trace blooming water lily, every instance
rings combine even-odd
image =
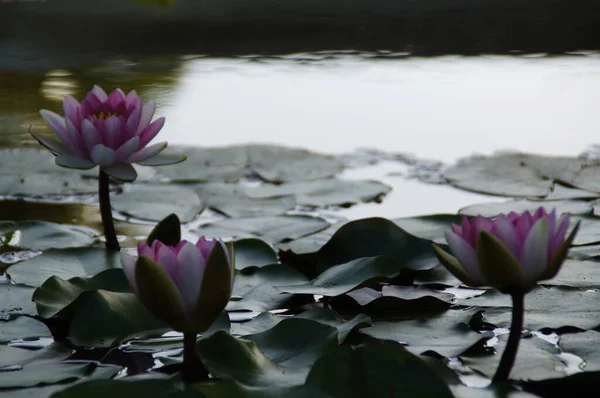
[[[108,94],[98,86],[94,86],[80,104],[74,97],[66,95],[63,102],[64,117],[46,109],[40,110],[40,115],[56,134],[57,138],[31,133],[35,138],[57,156],[55,160],[56,164],[63,167],[79,169],[90,169],[100,165],[101,170],[110,176],[123,181],[134,181],[137,175],[131,163],[154,166],[177,163],[186,159],[184,156],[163,156],[158,154],[167,147],[167,141],[148,145],[163,127],[165,121],[164,116],[152,121],[156,105],[152,100],[144,104],[136,92],[131,90],[126,96],[121,89],[117,89]]]
[[[575,236],[578,226],[567,236],[571,216],[567,214],[557,217],[555,210],[549,213],[541,207],[532,214],[528,211],[521,214],[513,212],[507,215],[501,214],[492,220],[479,216],[470,220],[464,217],[461,226],[453,225],[452,230],[445,233],[446,240],[454,256],[444,251],[438,245],[433,245],[436,255],[449,271],[466,284],[473,287],[490,286],[504,292],[526,292],[532,289],[538,281],[549,279],[555,276],[564,260],[568,249]]]

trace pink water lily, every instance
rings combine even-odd
[[[40,111],[40,115],[56,134],[57,138],[31,133],[35,138],[57,156],[55,160],[56,164],[63,167],[81,169],[90,169],[98,166],[107,174],[122,181],[134,181],[137,175],[131,163],[154,166],[177,163],[185,159],[185,157],[160,155],[161,151],[167,147],[167,142],[160,142],[152,145],[148,145],[163,127],[166,118],[162,117],[152,121],[156,105],[152,100],[144,104],[136,92],[131,90],[126,96],[121,89],[117,89],[108,94],[98,86],[94,86],[81,103],[67,94],[63,100],[64,117],[45,109]]]
[[[470,286],[490,286],[506,292],[517,291],[526,292],[535,286],[538,281],[549,279],[555,276],[564,260],[568,249],[575,236],[578,226],[567,236],[571,216],[564,214],[558,218],[555,209],[549,213],[541,206],[533,214],[527,211],[521,214],[513,212],[507,215],[501,214],[492,220],[479,216],[470,220],[464,216],[460,226],[455,225],[444,235],[454,257],[434,244],[434,250],[440,261],[459,279]]]
[[[187,332],[201,332],[207,329],[221,313],[227,304],[231,295],[233,279],[235,272],[232,248],[218,239],[208,240],[202,236],[196,244],[183,240],[175,246],[168,246],[157,240],[150,245],[145,242],[138,242],[138,257],[121,252],[121,261],[127,279],[133,291],[139,298],[142,303],[153,315],[169,324],[176,330]]]

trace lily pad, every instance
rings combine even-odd
[[[563,352],[566,353],[575,355],[581,358],[585,363],[583,370],[589,372],[600,371],[600,350],[597,342],[600,341],[600,332],[592,330],[587,332],[563,334],[560,337],[559,345]]]
[[[445,243],[445,231],[450,230],[452,224],[460,225],[462,218],[461,216],[452,214],[434,214],[436,215],[431,215],[416,217],[404,218],[400,218],[392,220],[395,224],[409,233],[420,238],[425,239],[439,243]]]
[[[330,225],[325,220],[314,217],[299,215],[290,215],[286,216],[251,217],[247,218],[227,219],[203,225],[197,230],[192,231],[208,236],[244,238],[249,237],[260,237],[271,243],[278,243],[284,241],[300,238],[320,231],[325,229]]]
[[[470,216],[476,216],[480,215],[486,217],[494,217],[500,214],[507,214],[513,211],[519,213],[526,211],[535,212],[539,207],[543,207],[549,212],[555,209],[558,214],[563,213],[569,213],[579,215],[592,215],[593,206],[589,201],[574,200],[552,201],[541,201],[515,200],[501,203],[496,202],[472,205],[461,209],[459,213]]]
[[[600,166],[591,166],[587,167],[584,167],[577,175],[571,183],[575,187],[588,191],[595,192],[600,192],[600,178],[598,178],[600,171]]]
[[[235,336],[242,337],[247,335],[260,333],[270,329],[276,325],[284,319],[284,318],[276,315],[269,312],[263,312],[258,315],[250,320],[245,322],[235,323],[231,323],[231,334]]]
[[[364,345],[355,348],[346,346],[337,348],[326,353],[312,368],[306,380],[307,385],[323,391],[333,398],[390,397],[409,396],[415,398],[445,397],[449,398],[454,397],[445,382],[425,363],[397,344],[388,342],[384,343]]]
[[[317,267],[322,271],[335,265],[347,263],[353,260],[365,257],[373,257],[384,256],[392,258],[399,267],[404,267],[415,270],[426,270],[434,267],[439,263],[431,248],[431,241],[419,238],[408,233],[391,221],[381,218],[368,218],[350,222],[341,227],[332,237],[317,253]]]
[[[67,358],[71,355],[71,351],[65,344],[56,342],[37,350],[32,350],[7,346],[0,346],[0,371],[4,367],[13,367],[22,366],[30,364],[43,364],[60,362]]]
[[[587,162],[582,159],[574,157],[554,156],[549,156],[529,154],[522,154],[518,156],[522,163],[531,168],[536,170],[543,175],[550,179],[562,182],[566,184],[571,185]]]
[[[544,340],[534,337],[530,337],[521,339],[517,356],[511,375],[516,379],[523,380],[541,380],[560,376],[565,374],[556,369],[560,369],[561,361],[555,356],[561,352],[556,346]],[[460,357],[464,364],[475,370],[476,370],[491,378],[495,373],[505,348],[506,342],[508,335],[503,335],[498,337],[499,341],[494,347],[497,353],[494,355],[472,357],[462,356]]]
[[[202,211],[204,207],[199,197],[192,189],[170,185],[148,185],[137,184],[128,186],[123,193],[117,195],[113,195],[111,199],[112,207],[116,210],[136,218],[155,221],[159,221],[173,213],[177,215],[182,222],[188,222],[192,220]]]
[[[466,351],[477,342],[491,338],[494,334],[488,333],[480,334],[470,328],[469,323],[478,310],[477,308],[450,310],[427,317],[418,316],[414,319],[394,321],[379,321],[373,322],[372,326],[361,330],[361,333],[380,339],[401,342],[407,345],[407,349],[416,355],[431,351],[446,357],[454,357]]]
[[[33,316],[37,314],[35,305],[32,300],[34,289],[31,287],[23,285],[16,285],[8,283],[0,283],[0,319],[7,319],[12,317],[15,315],[28,315]]]
[[[330,267],[315,279],[304,285],[290,285],[277,287],[276,290],[283,293],[319,295],[328,296],[337,296],[355,289],[370,282],[373,283],[378,281],[392,278],[398,275],[402,268],[401,264],[389,257],[370,257],[353,260],[347,263]]]
[[[77,277],[66,280],[53,276],[47,279],[35,292],[33,296],[39,316],[43,318],[50,318],[59,314],[63,317],[70,318],[73,314],[73,309],[70,311],[66,310],[79,298],[81,294],[87,291],[93,291],[101,289],[116,292],[131,292],[131,289],[121,269],[109,269],[101,272],[90,278],[85,278]]]
[[[229,182],[234,182],[247,175],[248,156],[245,148],[240,146],[236,146],[217,148],[207,148],[176,146],[170,146],[162,152],[166,154],[182,154],[187,156],[186,161],[166,167],[162,167],[156,170],[158,175],[179,182],[201,182],[206,181]]]
[[[254,198],[264,198],[262,199],[291,195],[295,196],[296,201],[299,205],[316,207],[339,206],[346,207],[363,202],[380,202],[384,196],[391,191],[390,187],[380,182],[367,180],[363,181],[351,180],[328,179],[322,180],[299,182],[290,182],[280,185],[263,185],[256,187],[246,189],[246,194]]]
[[[82,293],[82,301],[73,318],[69,331],[69,338],[75,345],[90,347],[110,347],[115,346],[128,339],[139,337],[159,336],[171,329],[166,325],[153,317],[141,304],[134,294],[113,292],[102,290]]]
[[[524,324],[526,329],[537,330],[544,328],[558,329],[564,326],[571,326],[583,329],[594,328],[600,324],[600,308],[596,305],[600,296],[600,291],[592,290],[593,291],[562,287],[555,287],[549,288],[539,287],[527,294],[525,300],[525,315]],[[457,300],[457,304],[471,306],[479,306],[486,309],[484,316],[486,321],[498,327],[509,328],[511,320],[511,302],[510,297],[495,290],[489,290],[480,296]]]
[[[579,261],[567,259],[563,264],[558,274],[554,278],[539,282],[544,285],[562,286],[593,289],[600,289],[600,263],[593,261]]]
[[[0,221],[0,242],[4,241],[12,246],[36,250],[59,249],[90,246],[97,240],[97,232],[88,228],[64,225],[41,221],[29,220],[27,221]]]
[[[283,294],[275,288],[279,286],[304,283],[308,279],[302,274],[301,274],[290,267],[282,264],[273,264],[258,268],[252,268],[242,272],[238,272],[234,281],[233,296],[241,299],[234,301],[230,301],[227,307],[228,311],[239,310],[266,311],[282,308],[285,304],[292,296],[288,294]]]
[[[0,321],[0,343],[5,343],[17,339],[23,339],[43,337],[48,337],[52,335],[50,331],[45,324],[32,318],[25,316],[20,316],[16,318],[8,321]],[[2,386],[1,382],[0,386]]]
[[[72,278],[77,276],[82,277],[91,275],[108,268],[120,268],[120,261],[118,252],[111,252],[104,249],[88,248],[75,248],[73,249],[49,250],[38,256],[11,266],[7,272],[15,282],[31,286],[39,286],[50,277],[55,276],[64,279]]]
[[[474,157],[460,160],[457,164],[449,168],[443,172],[443,177],[456,187],[471,191],[487,194],[512,197],[546,197],[551,191],[553,181],[534,169],[523,164],[521,155],[502,155],[491,157]]]
[[[94,398],[112,397],[119,398],[123,397],[132,398],[164,397],[175,398],[202,398],[203,396],[191,389],[187,389],[177,390],[177,381],[170,379],[152,379],[130,380],[126,378],[117,380],[94,380],[76,384],[53,395],[52,398],[77,398],[81,397]]]
[[[586,191],[581,189],[568,187],[557,183],[555,183],[552,191],[549,195],[544,198],[544,200],[553,201],[562,200],[585,199],[594,199],[600,197],[600,193]]]
[[[290,210],[294,209],[296,205],[296,199],[291,195],[285,195],[262,198],[249,197],[246,193],[247,189],[237,185],[227,185],[215,183],[209,183],[193,186],[195,191],[201,199],[204,205],[230,217],[248,217],[271,216],[281,215]]]
[[[95,366],[93,363],[86,363],[76,362],[70,363],[64,362],[56,364],[36,364],[25,366],[21,370],[9,372],[0,372],[0,389],[31,387],[41,385],[60,383],[76,380],[92,372]]]
[[[258,239],[242,239],[234,242],[235,269],[242,270],[248,267],[260,267],[271,264],[277,263],[278,260],[277,255],[271,246],[267,243]]]
[[[248,157],[251,169],[264,180],[274,183],[315,180],[332,177],[344,169],[342,162],[333,156],[326,155],[310,152],[306,150],[266,145],[250,145],[248,148]]]

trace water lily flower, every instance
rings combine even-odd
[[[40,110],[40,115],[56,134],[57,138],[31,133],[35,138],[57,156],[55,160],[56,164],[63,167],[79,169],[89,169],[99,166],[101,170],[110,176],[123,181],[134,181],[137,175],[132,163],[154,166],[177,163],[186,159],[182,156],[158,155],[167,147],[167,142],[160,142],[152,145],[148,145],[163,127],[166,118],[162,117],[152,121],[156,105],[152,100],[144,104],[136,92],[131,90],[126,96],[121,89],[117,89],[108,94],[100,87],[94,86],[81,103],[67,94],[63,100],[64,117],[46,109]]]
[[[464,217],[461,226],[453,225],[452,230],[445,233],[446,240],[454,256],[444,251],[438,245],[433,245],[434,250],[441,263],[461,281],[473,287],[490,286],[507,293],[516,292],[526,293],[534,287],[538,281],[552,278],[557,274],[578,229],[578,225],[566,236],[570,222],[570,214],[563,214],[558,218],[555,210],[549,213],[541,206],[533,214],[527,211],[521,214],[513,212],[507,215],[501,214],[492,220],[479,216],[470,220]]]
[[[205,331],[220,315],[230,299],[235,271],[232,247],[225,244],[219,239],[208,240],[202,236],[196,244],[183,240],[175,246],[169,246],[155,239],[149,246],[146,242],[139,242],[137,247],[138,257],[122,252],[121,260],[126,277],[135,293],[148,311],[171,326],[175,330],[193,334]]]

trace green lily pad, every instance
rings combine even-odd
[[[600,371],[600,350],[597,342],[600,341],[600,332],[592,330],[587,332],[563,334],[560,337],[559,345],[564,353],[573,354],[581,358],[585,362],[584,371],[589,372]]]
[[[192,189],[170,185],[135,184],[127,187],[123,193],[112,196],[111,201],[112,207],[116,210],[136,218],[155,221],[159,221],[173,213],[177,215],[182,222],[188,222],[194,219],[204,208],[203,204],[198,196]]]
[[[480,215],[486,217],[494,217],[500,214],[507,214],[513,211],[519,213],[526,211],[534,212],[540,207],[544,207],[548,212],[556,209],[557,213],[569,213],[579,215],[592,215],[593,206],[590,202],[574,200],[552,201],[541,201],[515,200],[501,203],[496,202],[472,205],[461,209],[459,213],[470,216],[476,216]]]
[[[578,232],[572,244],[576,246],[581,245],[588,245],[593,244],[600,243],[600,218],[592,216],[573,216],[571,220],[569,232],[573,229],[577,222],[580,222],[580,227]]]
[[[82,293],[81,303],[73,318],[69,331],[69,338],[75,345],[90,347],[111,347],[119,344],[128,339],[139,337],[159,336],[171,329],[166,325],[153,317],[141,304],[134,294],[113,292],[101,290]]]
[[[48,337],[52,335],[50,331],[45,324],[32,318],[25,316],[20,316],[16,318],[8,321],[0,321],[0,343],[5,343],[12,340],[44,337]],[[0,386],[2,386],[1,382]]]
[[[567,187],[561,184],[555,183],[552,191],[549,195],[544,198],[544,200],[553,201],[563,200],[584,199],[594,199],[600,197],[600,194],[595,192],[591,192],[575,188]]]
[[[21,370],[9,372],[0,372],[0,389],[31,387],[41,385],[60,383],[76,380],[92,372],[96,364],[79,362],[69,363],[64,362],[56,364],[34,364],[26,366]]]
[[[36,289],[33,298],[35,302],[39,316],[43,318],[50,318],[60,314],[61,317],[70,318],[73,314],[75,308],[70,307],[80,296],[83,293],[87,291],[93,291],[101,289],[116,292],[131,292],[131,289],[122,269],[107,269],[89,278],[85,278],[77,277],[66,280],[53,276],[47,279],[40,287]]]
[[[79,276],[80,277],[88,276],[109,268],[120,268],[120,261],[118,252],[111,252],[104,249],[90,248],[75,248],[71,249],[49,250],[38,256],[11,266],[7,272],[15,282],[31,286],[39,286],[50,277],[56,276],[62,279],[66,279]]]
[[[12,317],[15,315],[28,315],[32,316],[37,315],[35,304],[32,300],[34,289],[28,286],[22,285],[16,285],[8,283],[0,283],[0,319],[7,319]]]
[[[275,243],[300,238],[320,231],[325,229],[330,225],[324,220],[319,218],[301,215],[288,215],[284,216],[252,217],[233,219],[226,219],[203,225],[197,230],[192,231],[208,236],[241,238],[252,237],[257,237],[262,238],[271,243]]]
[[[93,398],[113,397],[116,398],[143,398],[154,397],[159,398],[163,397],[176,398],[202,398],[202,395],[190,388],[179,388],[177,381],[172,379],[150,379],[132,380],[126,378],[117,380],[94,380],[76,384],[53,395],[52,398],[78,398],[82,397]]]
[[[310,152],[306,150],[274,146],[266,145],[251,145],[247,147],[250,167],[257,175],[264,180],[274,183],[315,180],[332,177],[344,169],[342,162],[333,156],[326,155]]]
[[[355,348],[346,346],[337,348],[326,353],[312,368],[306,380],[306,385],[319,389],[333,398],[387,397],[409,396],[415,398],[446,397],[453,397],[446,383],[421,360],[408,352],[400,344],[386,343],[364,345]]]
[[[376,257],[358,258],[347,263],[330,267],[315,279],[306,284],[300,285],[290,285],[277,287],[276,290],[283,293],[319,295],[334,297],[340,295],[360,287],[369,283],[374,283],[383,280],[392,278],[398,275],[402,268],[401,264],[389,257],[382,257]]]
[[[384,256],[389,257],[395,261],[398,267],[404,267],[416,270],[426,270],[434,267],[439,263],[431,247],[431,241],[419,238],[408,233],[391,221],[381,218],[368,218],[350,222],[341,227],[332,237],[317,253],[317,268],[323,270],[339,264],[344,264],[359,258]]]
[[[282,294],[275,288],[279,286],[304,283],[308,280],[304,275],[296,271],[290,267],[282,264],[272,264],[258,268],[250,268],[242,272],[238,272],[234,281],[233,296],[240,298],[235,301],[230,301],[227,307],[228,311],[239,310],[266,311],[282,308],[284,308],[285,304],[292,296],[288,294]]]
[[[204,205],[230,217],[248,217],[271,216],[281,215],[295,208],[296,204],[296,199],[291,195],[282,195],[273,197],[259,198],[249,197],[246,192],[249,189],[236,185],[227,185],[216,183],[209,183],[193,186],[195,191],[201,199]]]
[[[157,175],[179,182],[201,182],[205,181],[228,182],[234,182],[247,175],[248,158],[246,149],[241,146],[236,146],[217,148],[206,148],[179,146],[174,145],[167,148],[162,152],[167,154],[172,153],[182,154],[187,156],[186,161],[166,167],[157,168]]]
[[[0,221],[0,242],[4,241],[11,246],[31,249],[36,250],[59,249],[89,246],[93,244],[97,239],[97,232],[88,228],[62,225],[49,222],[30,220],[32,221]]]
[[[306,369],[294,369],[290,367],[282,368],[262,354],[255,342],[236,338],[225,332],[218,332],[210,337],[199,341],[197,345],[197,350],[204,364],[212,374],[220,378],[237,381],[245,385],[254,386],[290,386],[302,384],[306,376]]]
[[[409,233],[420,238],[425,239],[439,243],[445,243],[445,231],[450,230],[452,224],[460,225],[462,218],[460,215],[448,214],[436,214],[432,215],[406,218],[400,218],[391,220],[397,225]]]
[[[565,374],[556,369],[560,369],[561,362],[556,356],[560,351],[556,346],[544,340],[535,337],[521,338],[514,367],[511,372],[511,376],[516,379],[523,380],[540,380],[554,377],[558,377]],[[500,341],[494,347],[497,353],[485,356],[476,356],[472,357],[462,356],[460,358],[464,364],[475,370],[476,370],[491,378],[495,374],[505,347],[508,335],[504,335],[497,337]]]
[[[600,171],[600,166],[588,166],[590,167],[585,167],[579,172],[571,183],[575,187],[588,191],[595,192],[600,192],[600,178],[598,178],[598,174]]]
[[[362,329],[361,333],[380,339],[401,342],[407,345],[407,349],[415,354],[421,354],[429,351],[433,351],[445,357],[454,357],[466,351],[477,342],[493,337],[492,333],[481,334],[474,331],[468,325],[472,318],[477,312],[477,307],[464,310],[459,309],[447,311],[426,317],[420,316],[413,319],[394,321],[375,321],[371,327]]]
[[[48,195],[92,194],[97,192],[97,181],[86,178],[83,171],[67,169],[55,165],[53,156],[49,151],[26,148],[16,149],[2,148],[0,152],[0,195],[11,196],[27,196],[42,197]]]
[[[235,266],[237,270],[242,270],[248,267],[260,267],[271,264],[277,263],[278,260],[277,255],[271,246],[267,243],[258,239],[242,239],[234,242],[234,246]]]
[[[558,329],[564,326],[571,326],[583,329],[594,328],[600,324],[600,307],[596,305],[600,296],[600,291],[593,291],[562,287],[554,287],[550,288],[538,287],[525,296],[525,313],[524,324],[526,329],[537,330],[544,328]],[[484,319],[488,322],[498,327],[508,328],[510,324],[512,303],[509,296],[494,290],[488,290],[482,295],[466,299],[458,299],[457,304],[461,305],[485,307]]]
[[[305,398],[329,398],[329,396],[318,390],[305,386],[294,386],[290,387],[274,386],[263,386],[259,387],[251,386],[246,386],[232,380],[225,380],[215,383],[201,383],[194,385],[194,388],[201,393],[203,398],[220,398],[225,397],[248,398],[278,398],[282,397]]]
[[[263,312],[258,315],[250,320],[245,322],[235,323],[231,323],[231,334],[235,336],[242,337],[248,335],[260,333],[270,329],[276,325],[284,319],[284,318],[276,315],[269,312]]]
[[[545,197],[550,193],[552,186],[552,180],[544,176],[538,171],[523,164],[521,155],[502,155],[491,157],[474,157],[460,160],[457,164],[449,168],[443,173],[443,177],[456,187],[471,191],[493,195],[515,197]]]
[[[0,346],[0,371],[3,367],[22,366],[30,364],[38,364],[55,363],[60,362],[67,358],[71,355],[71,351],[65,344],[56,342],[38,350],[32,350],[19,348],[8,346]]]
[[[523,164],[537,171],[548,178],[553,180],[562,182],[571,185],[587,162],[585,160],[575,157],[553,156],[549,156],[530,154],[521,154],[517,155]]]
[[[325,229],[307,236],[287,242],[283,242],[276,244],[277,248],[283,251],[290,251],[296,254],[307,254],[316,252],[329,241],[335,232],[342,226],[349,221],[345,220],[334,223]]]
[[[301,319],[309,319],[334,327],[338,330],[338,343],[342,344],[353,330],[359,329],[371,325],[371,318],[364,314],[360,313],[348,320],[341,320],[339,316],[331,310],[321,307],[313,307],[308,310],[296,315],[296,318]]]
[[[379,202],[385,195],[391,191],[390,187],[382,183],[374,181],[341,180],[337,179],[296,182],[290,182],[280,185],[263,185],[252,188],[247,188],[245,192],[249,197],[267,199],[265,198],[280,197],[286,195],[292,195],[296,197],[296,202],[300,205],[316,207],[339,206],[347,207],[362,202]]]
[[[595,288],[600,288],[600,263],[595,261],[579,261],[567,259],[563,264],[558,274],[554,278],[539,282],[544,285],[559,286],[594,289]]]

